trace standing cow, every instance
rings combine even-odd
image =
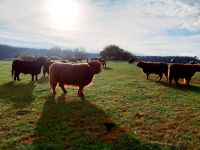
[[[51,87],[54,95],[56,94],[56,93],[55,89],[58,83],[64,93],[68,93],[67,92],[64,86],[67,85],[72,85],[77,86],[79,87],[78,94],[80,96],[84,96],[83,92],[83,88],[89,84],[90,82],[91,84],[94,75],[100,73],[101,71],[101,63],[98,61],[92,61],[85,64],[76,64],[58,63],[54,63],[50,66],[49,71],[50,79],[49,77]]]
[[[31,74],[32,78],[32,81],[34,81],[34,77],[35,75],[35,80],[39,80],[37,78],[38,74],[40,74],[42,66],[45,65],[46,61],[46,59],[41,57],[40,58],[36,58],[36,60],[26,61],[28,60],[20,60],[18,59],[13,61],[12,66],[12,78],[14,75],[14,80],[16,80],[20,81],[19,75],[21,74],[19,73],[30,74]]]
[[[158,74],[160,78],[159,77],[159,81],[160,81],[163,75],[164,74],[167,79],[168,71],[168,64],[160,62],[147,62],[141,61],[139,62],[138,62],[137,66],[141,68],[142,68],[143,71],[146,75],[146,79],[148,79],[149,75],[153,73],[156,74]]]
[[[171,64],[169,68],[169,72],[168,77],[169,81],[168,82],[170,86],[173,79],[178,87],[179,83],[178,82],[179,78],[181,78],[185,80],[186,87],[188,87],[190,83],[190,81],[194,74],[198,71],[200,71],[200,65],[196,64]]]
[[[50,65],[54,63],[54,62],[49,61],[47,62],[46,63],[43,67],[43,72],[44,78],[46,73],[49,74],[49,69]]]

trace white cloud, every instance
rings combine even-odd
[[[45,7],[49,0],[39,1],[41,0],[20,0],[16,1],[12,0],[0,0],[0,43],[12,41],[10,44],[14,43],[19,45],[19,43],[33,47],[38,47],[33,44],[39,43],[38,45],[49,47],[55,45],[63,47],[85,47],[88,51],[96,50],[100,50],[109,44],[116,44],[127,50],[137,54],[160,55],[195,55],[200,56],[199,49],[200,34],[198,34],[200,31],[200,2],[197,0],[134,0],[77,0],[80,6],[81,14],[78,27],[74,30],[58,29],[54,28],[54,25],[49,18],[48,13]],[[183,34],[178,35],[178,30],[176,36],[165,33],[169,30],[176,32],[176,29],[193,33],[189,35]]]

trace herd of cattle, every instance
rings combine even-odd
[[[196,72],[200,71],[200,64],[175,64],[177,63],[168,65],[167,63],[157,62],[145,62],[139,61],[141,62],[138,62],[137,66],[142,68],[143,71],[146,75],[146,79],[148,79],[149,74],[154,73],[154,74],[158,74],[160,78],[159,77],[159,82],[164,74],[164,76],[165,76],[168,81],[168,82],[170,86],[173,79],[178,87],[179,83],[178,82],[180,78],[184,79],[187,88],[189,86],[190,82],[191,79]]]
[[[65,85],[73,85],[79,87],[78,92],[78,96],[84,96],[83,92],[83,88],[92,82],[93,76],[101,72],[102,66],[106,66],[106,60],[101,58],[102,59],[97,59],[89,61],[87,59],[87,63],[76,64],[72,64],[63,62],[53,62],[41,57],[34,60],[20,60],[18,59],[13,61],[12,66],[12,75],[14,79],[20,81],[19,77],[20,73],[29,74],[32,76],[32,81],[39,79],[37,77],[43,67],[43,76],[47,73],[49,74],[49,80],[54,96],[56,93],[55,89],[58,84],[64,93],[66,93]],[[146,75],[146,79],[148,79],[149,75],[153,73],[159,75],[159,82],[164,74],[169,84],[174,80],[177,86],[179,78],[183,78],[185,81],[186,87],[188,87],[191,79],[196,72],[200,70],[200,64],[176,64],[176,63],[168,65],[167,63],[157,62],[151,62],[139,61],[137,66],[141,68]]]

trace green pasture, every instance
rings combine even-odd
[[[149,80],[146,80],[145,76],[139,68],[134,64],[129,64],[126,62],[108,62],[107,65],[100,74],[96,75],[91,85],[84,90],[85,97],[81,98],[77,96],[77,87],[67,87],[68,94],[63,95],[61,89],[57,86],[57,95],[53,98],[48,81],[48,77],[44,77],[40,74],[38,82],[31,82],[31,75],[20,75],[21,81],[13,81],[11,74],[11,61],[0,61],[0,150],[63,150],[67,149],[90,150],[111,150],[153,149],[151,150],[160,149],[200,149],[200,73],[196,73],[191,82],[191,86],[186,89],[181,79],[180,81],[181,85],[177,88],[174,83],[170,87],[167,83],[165,77],[158,83],[158,76],[154,75],[150,75]]]

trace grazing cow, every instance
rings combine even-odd
[[[106,64],[107,62],[105,58],[92,58],[91,61],[99,61],[103,67],[105,66],[106,68]],[[87,63],[89,61],[87,57]]]
[[[173,79],[174,79],[175,82],[177,86],[179,85],[178,82],[179,78],[183,78],[185,82],[187,88],[189,86],[191,78],[192,78],[194,74],[198,71],[200,71],[200,65],[196,64],[172,64],[171,66],[170,64],[168,78],[169,81],[168,82],[170,86]]]
[[[198,63],[194,60],[193,60],[189,62],[187,63],[189,64],[196,64]]]
[[[134,63],[135,59],[133,58],[129,58],[128,61],[129,65],[130,64]]]
[[[51,87],[54,95],[56,94],[55,87],[56,89],[57,83],[58,83],[64,93],[68,93],[67,92],[65,88],[64,85],[72,85],[77,86],[79,87],[78,94],[80,96],[84,96],[83,92],[83,88],[93,81],[92,80],[95,73],[96,74],[97,74],[101,72],[101,63],[98,61],[93,61],[83,64],[74,64],[58,63],[54,63],[50,66],[49,70],[50,78],[49,77]]]
[[[164,74],[167,79],[168,71],[168,65],[166,63],[158,62],[147,62],[141,61],[139,62],[138,62],[137,66],[141,68],[142,68],[143,71],[146,75],[146,79],[148,79],[148,76],[153,73],[156,74],[158,74],[160,78],[159,77],[159,81],[160,81],[163,75]]]
[[[176,60],[174,59],[169,60],[172,62],[170,63],[176,63]]]
[[[102,58],[99,58],[98,60],[102,65],[103,66],[107,67],[106,66],[106,59]]]
[[[54,62],[49,61],[47,62],[46,63],[43,67],[43,72],[44,78],[46,73],[49,74],[49,69],[50,65],[54,63]]]
[[[29,61],[25,60],[20,60],[18,59],[13,61],[12,66],[12,78],[14,74],[14,80],[16,80],[16,78],[19,82],[20,81],[19,77],[20,73],[29,74],[31,74],[32,78],[32,81],[34,81],[34,76],[35,74],[35,79],[38,80],[37,77],[38,75],[41,71],[42,66],[46,63],[46,59],[41,57],[34,60]]]

